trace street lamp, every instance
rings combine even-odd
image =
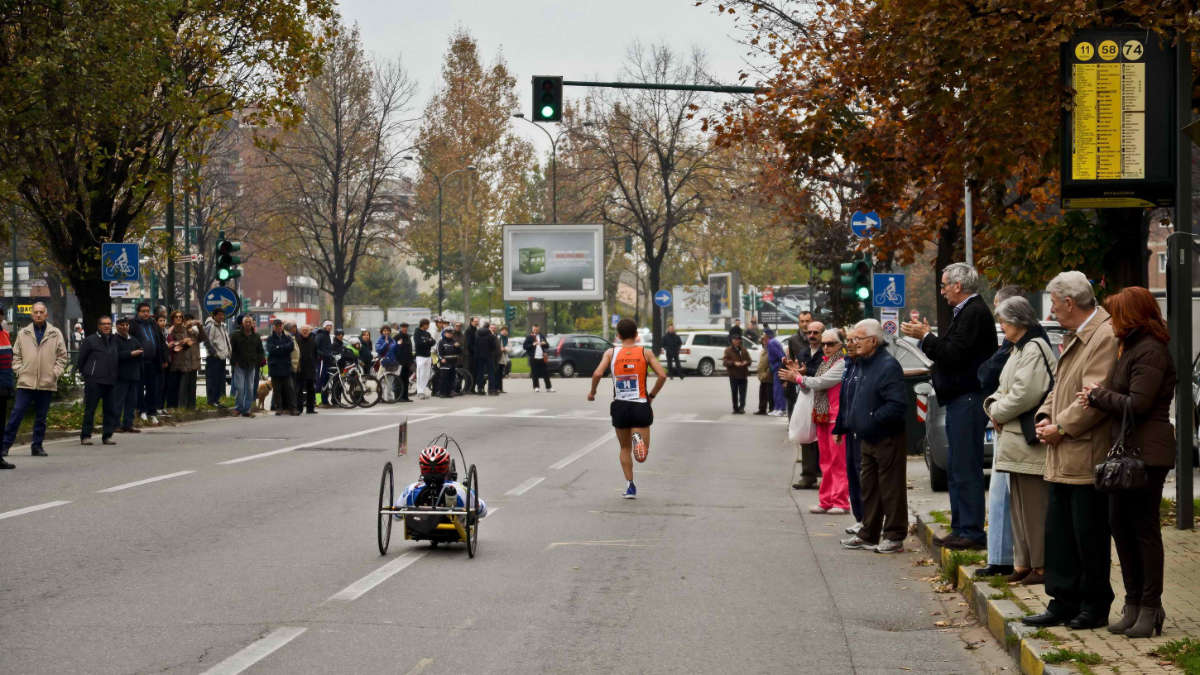
[[[552,148],[552,223],[557,224],[557,144],[564,134],[572,130],[568,128],[561,130],[557,135],[553,135],[543,127],[527,119],[523,113],[515,113],[512,117],[525,121],[546,134],[550,140]],[[584,122],[581,126],[588,127],[593,126],[593,122]]]
[[[443,179],[447,179],[457,173],[466,171],[475,172],[478,168],[473,164],[450,172],[443,177],[430,169],[427,164],[411,156],[406,156],[402,159],[417,162],[425,171],[434,177],[438,188],[437,209],[438,235],[438,308],[437,312],[440,317],[443,311],[444,294],[443,285],[443,225],[442,221]]]

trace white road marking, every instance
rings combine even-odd
[[[422,672],[425,668],[434,663],[434,659],[427,657],[420,660],[406,675],[416,675]]]
[[[112,493],[147,484],[170,479],[194,473],[194,470],[187,470],[149,478],[119,485],[96,491],[99,493]]]
[[[282,627],[277,629],[206,671],[204,675],[237,675],[268,656],[306,631],[304,627]]]
[[[18,516],[63,505],[70,504],[70,501],[54,501],[6,512],[0,513],[0,520]]]
[[[545,480],[545,477],[534,477],[525,481],[516,487],[504,493],[507,496],[521,496],[540,483]]]
[[[537,408],[528,408],[524,409],[518,409],[508,414],[514,417],[529,417],[545,411],[545,409]]]
[[[679,413],[671,416],[668,421],[694,421],[698,417],[698,413]]]
[[[600,546],[617,547],[638,548],[649,547],[649,543],[640,543],[644,540],[630,539],[632,540],[597,540],[566,542],[553,542],[546,546],[545,551],[565,546]]]
[[[615,438],[615,432],[610,431],[583,448],[551,465],[549,469],[558,470],[562,469],[581,458],[605,443]]]
[[[394,423],[347,434],[325,438],[296,445],[256,454],[219,462],[218,465],[230,465],[291,452],[303,448],[315,446],[331,442],[360,436],[398,427],[400,422]],[[407,423],[412,424],[433,419],[442,415],[432,415],[413,419],[409,419]]]
[[[455,415],[477,415],[493,409],[490,407],[467,407],[469,408],[464,408],[453,411],[448,414]]]
[[[389,562],[330,597],[326,602],[350,602],[355,600],[426,555],[425,553],[409,552]]]

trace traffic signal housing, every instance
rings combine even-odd
[[[560,122],[562,118],[563,88],[563,78],[559,76],[532,76],[532,122]]]
[[[866,303],[870,301],[871,293],[871,265],[869,257],[864,254],[863,258],[848,262],[839,264],[841,299],[853,302],[861,302]]]
[[[242,271],[238,267],[242,261],[240,257],[233,254],[241,249],[242,243],[226,239],[222,231],[218,236],[216,247],[215,266],[215,275],[218,282],[222,287],[227,282],[242,275]]]
[[[516,319],[516,306],[507,304],[505,306],[505,320],[510,323]]]

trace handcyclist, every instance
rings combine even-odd
[[[432,445],[421,451],[418,461],[421,476],[419,480],[410,484],[400,493],[395,502],[395,507],[432,506],[451,506],[458,509],[466,509],[466,492],[449,472],[451,460],[449,453],[445,448],[437,445]],[[484,518],[487,513],[487,507],[483,500],[476,497],[478,504],[478,518]]]
[[[598,384],[611,366],[614,394],[610,409],[613,425],[620,447],[620,463],[627,483],[623,498],[634,499],[637,493],[633,478],[633,459],[643,463],[649,454],[650,428],[653,422],[651,403],[665,384],[667,374],[650,349],[637,346],[637,324],[628,317],[618,322],[617,331],[622,346],[608,349],[593,374],[588,400],[594,401]],[[647,393],[648,372],[652,368],[657,378],[653,389]]]

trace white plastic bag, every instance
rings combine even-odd
[[[797,396],[792,416],[789,421],[788,434],[789,440],[797,445],[816,442],[816,427],[813,421],[813,391],[797,386]]]

